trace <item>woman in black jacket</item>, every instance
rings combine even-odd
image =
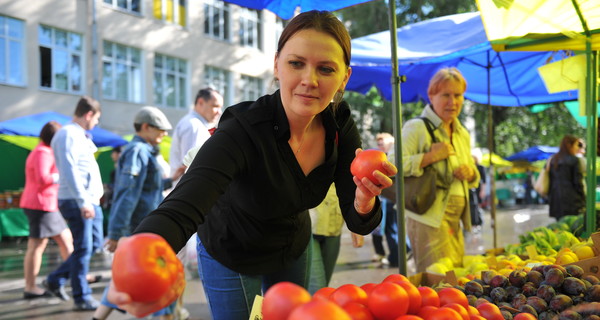
[[[585,144],[583,140],[571,135],[566,135],[562,140],[560,145],[559,152],[552,157],[547,165],[549,169],[550,185],[548,199],[549,197],[550,216],[556,218],[557,220],[566,215],[576,215],[585,212],[586,205],[583,175],[585,168],[583,164],[583,159],[576,155],[585,153]]]

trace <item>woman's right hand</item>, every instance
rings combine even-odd
[[[108,301],[116,305],[121,309],[139,318],[146,316],[163,308],[163,307],[156,302],[146,303],[141,303],[132,301],[130,295],[124,292],[119,292],[116,288],[112,280],[110,280],[107,296]]]
[[[451,155],[455,154],[454,148],[451,144],[444,142],[436,142],[431,145],[431,148],[429,152],[431,156],[432,163],[440,161],[446,159]]]

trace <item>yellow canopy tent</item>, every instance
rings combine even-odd
[[[510,161],[506,160],[494,153],[491,156],[491,161],[495,167],[512,167],[513,165],[514,164]],[[481,158],[481,164],[485,167],[489,167],[490,165],[490,155],[488,152],[487,154],[483,154]]]
[[[584,113],[587,119],[587,140],[591,142],[597,141],[597,123],[596,119],[598,94],[598,50],[600,50],[600,6],[597,0],[476,0],[487,35],[495,51],[505,51],[509,50],[526,51],[568,50],[585,52],[585,75],[579,79],[575,79],[578,83],[580,105],[585,106]],[[595,157],[597,149],[595,143],[590,143],[587,152],[587,198],[586,235],[590,234],[595,230],[596,224],[595,205],[596,165]],[[558,76],[565,76],[558,72]]]

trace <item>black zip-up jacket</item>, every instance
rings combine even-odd
[[[356,149],[361,146],[359,134],[347,104],[342,102],[334,115],[330,107],[323,111],[322,117],[326,132],[325,148],[326,152],[325,162],[305,176],[288,143],[290,135],[288,122],[278,90],[275,94],[263,96],[254,102],[244,102],[226,109],[215,133],[202,147],[179,183],[159,207],[142,221],[134,233],[149,232],[159,234],[167,240],[176,252],[184,246],[191,235],[196,231],[208,252],[213,258],[234,271],[251,275],[272,273],[281,270],[300,255],[306,248],[311,235],[311,224],[307,209],[317,206],[324,198],[331,183],[335,182],[342,212],[348,228],[355,233],[366,235],[380,224],[381,212],[379,200],[370,214],[363,217],[358,214],[353,205],[356,187],[349,169]]]

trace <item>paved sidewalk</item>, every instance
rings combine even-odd
[[[56,298],[22,300],[23,289],[22,266],[24,253],[26,246],[26,239],[13,239],[9,241],[3,240],[0,244],[0,320],[16,320],[91,319],[93,312],[72,312],[73,301],[63,302]],[[348,283],[360,285],[369,282],[379,282],[391,273],[397,273],[398,269],[383,268],[377,262],[372,262],[373,248],[370,236],[365,237],[364,247],[356,249],[352,247],[349,232],[344,232],[342,238],[342,248],[330,286],[335,287]],[[510,243],[518,242],[518,236],[538,226],[544,226],[553,221],[548,216],[548,208],[544,204],[535,206],[498,209],[497,218],[497,246],[502,247]],[[192,320],[209,320],[210,316],[201,284],[193,266],[187,274],[188,284],[183,299],[185,308],[190,312]],[[490,223],[490,212],[485,215],[483,228],[478,233],[466,233],[465,238],[467,254],[480,254],[493,247],[493,232]],[[99,300],[111,276],[110,267],[111,255],[97,254],[92,259],[90,273],[103,276],[102,281],[92,285],[94,297]],[[38,283],[60,262],[57,246],[50,244],[46,251]],[[110,320],[136,319],[129,315],[124,315],[115,311],[109,316]],[[407,267],[409,275],[414,273],[414,264],[409,260]],[[70,295],[70,287],[66,290]]]

